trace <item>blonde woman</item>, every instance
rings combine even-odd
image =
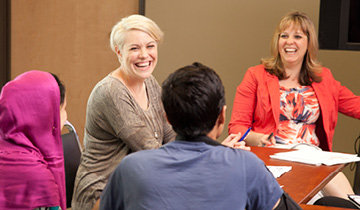
[[[160,96],[161,88],[152,75],[158,60],[158,46],[163,38],[163,33],[154,21],[140,15],[131,15],[123,19],[113,27],[110,38],[110,45],[121,65],[109,74],[95,86],[89,98],[87,107],[83,154],[76,178],[72,206],[73,210],[83,210],[98,209],[98,204],[94,207],[110,175],[115,168],[126,155],[141,150],[158,148],[175,138],[175,134],[166,120]]]

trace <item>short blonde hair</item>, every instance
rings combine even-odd
[[[112,31],[110,37],[110,46],[112,50],[116,53],[115,46],[116,46],[120,49],[122,49],[124,45],[125,37],[127,31],[132,30],[138,30],[142,31],[146,33],[158,43],[161,43],[163,39],[164,34],[162,31],[155,22],[148,18],[144,16],[135,14],[121,19],[117,24],[113,26]]]
[[[262,59],[261,62],[269,72],[275,75],[280,79],[285,79],[286,77],[282,61],[279,53],[279,49],[278,45],[279,39],[281,33],[288,28],[293,25],[294,28],[298,28],[307,36],[308,40],[308,47],[303,63],[299,78],[299,83],[302,85],[310,85],[312,81],[316,82],[320,82],[322,77],[318,76],[322,69],[321,64],[317,60],[317,54],[319,49],[317,36],[314,25],[310,18],[306,14],[302,12],[295,11],[286,14],[281,20],[278,25],[274,32],[271,44],[271,57],[266,59]]]

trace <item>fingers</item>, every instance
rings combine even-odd
[[[237,149],[241,149],[245,150],[250,151],[250,147],[246,147],[245,144],[247,144],[243,141],[239,142],[239,141],[241,137],[241,133],[237,133],[239,134],[230,134],[222,143],[223,145],[235,148]]]
[[[276,144],[276,140],[275,137],[273,137],[269,140],[271,140],[271,144],[275,145]]]
[[[241,137],[242,136],[240,132],[237,134],[231,134],[235,136],[232,136],[232,138],[231,142],[235,144],[235,143],[239,141]]]
[[[234,148],[241,149],[249,151],[251,150],[250,147],[245,146],[245,142],[241,141],[243,142],[237,142],[234,144]]]
[[[274,133],[272,133],[268,136],[267,140],[271,143],[269,144],[274,144],[272,145],[276,144],[276,141],[274,137]]]
[[[240,132],[237,134],[231,134],[224,140],[223,141],[221,144],[231,147],[234,147],[234,144],[239,141],[241,137],[241,133]]]
[[[271,135],[265,134],[264,133],[260,140],[261,145],[259,146],[266,146],[275,145],[276,143],[276,141],[273,135],[273,133],[269,134]]]
[[[248,141],[249,139],[252,143],[253,142],[252,146],[266,146],[275,145],[276,143],[273,133],[269,134],[265,134],[253,132],[252,131],[247,139]],[[246,147],[245,145],[246,145],[245,141],[243,141],[239,142],[239,141],[241,137],[241,133],[237,133],[239,134],[230,134],[221,144],[225,145],[226,146],[248,150],[250,150],[250,147]]]

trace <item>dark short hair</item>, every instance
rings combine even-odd
[[[220,78],[214,70],[197,62],[179,69],[173,73],[163,82],[162,89],[162,101],[169,121],[177,134],[186,138],[195,138],[195,137],[208,134],[212,130],[223,107],[225,105],[224,88]]]
[[[63,83],[58,77],[58,76],[52,73],[51,74],[55,79],[59,87],[60,93],[60,105],[63,105],[65,98],[65,87]]]

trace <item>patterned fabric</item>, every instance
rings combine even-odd
[[[319,146],[319,141],[315,133],[316,123],[317,119],[319,118],[320,112],[318,100],[311,86],[300,86],[296,88],[290,88],[280,87],[280,122],[275,139],[283,141],[290,144],[301,143],[307,143]]]

